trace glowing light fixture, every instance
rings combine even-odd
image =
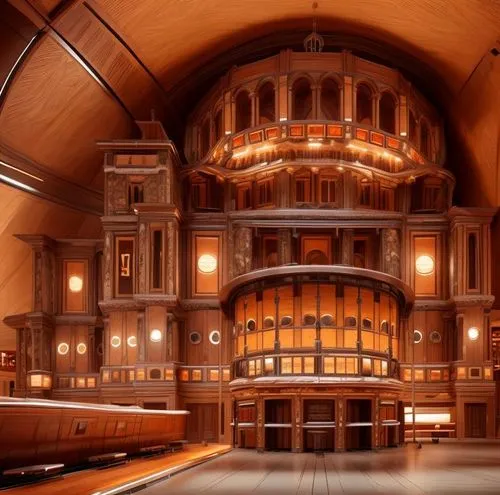
[[[318,148],[322,146],[322,143],[317,141],[312,141],[308,142],[308,147],[314,148]]]
[[[207,254],[202,254],[198,259],[197,265],[199,270],[203,273],[208,274],[212,273],[216,270],[217,266],[217,259],[213,255]]]
[[[129,338],[128,336],[127,342],[128,346],[133,348],[137,346],[137,340],[136,336],[130,336]]]
[[[83,287],[83,281],[81,277],[74,275],[68,279],[68,283],[69,289],[71,292],[76,293],[81,292],[81,291]]]
[[[115,348],[116,348],[120,347],[121,343],[121,340],[119,336],[113,336],[111,339],[111,346]]]
[[[416,260],[416,270],[418,274],[426,276],[432,274],[434,271],[434,264],[435,266],[434,260],[431,256],[425,255],[420,255]]]
[[[470,327],[468,330],[468,336],[471,341],[475,341],[478,340],[479,336],[479,329],[476,327]]]
[[[345,117],[344,121],[345,120],[347,122],[352,122],[352,118],[350,117]]]
[[[400,136],[405,137],[407,136],[407,132],[406,131],[402,131],[401,133],[400,131]]]
[[[158,329],[153,329],[150,333],[150,340],[153,342],[157,343],[161,341],[162,339],[162,332]]]
[[[69,346],[67,343],[63,342],[58,345],[57,350],[58,354],[62,355],[66,355],[69,351]]]
[[[413,334],[414,343],[417,344],[421,342],[423,338],[422,332],[419,330],[414,330],[414,336]]]
[[[79,343],[77,346],[77,353],[81,355],[84,355],[86,353],[87,349],[87,347],[85,343]]]

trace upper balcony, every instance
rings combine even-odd
[[[348,53],[297,53],[287,50],[276,56],[231,70],[201,102],[190,118],[187,129],[185,154],[193,167],[213,170],[223,176],[233,176],[248,172],[265,164],[266,170],[282,161],[296,162],[299,167],[307,160],[323,161],[335,160],[346,166],[363,167],[387,174],[420,175],[440,168],[444,160],[444,140],[441,120],[433,108],[396,70],[373,63]]]

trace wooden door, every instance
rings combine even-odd
[[[486,404],[476,403],[465,403],[465,436],[471,438],[486,438]]]
[[[211,403],[206,404],[196,403],[191,404],[187,404],[187,409],[192,413],[188,416],[187,425],[187,440],[192,443],[200,443],[204,441],[211,442],[218,442],[218,424],[217,417],[218,405]]]

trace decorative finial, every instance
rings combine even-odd
[[[312,5],[313,13],[313,30],[311,34],[304,39],[304,47],[306,52],[321,52],[324,46],[324,42],[323,37],[316,32],[317,26],[317,20],[316,16],[315,11],[318,7],[318,3],[314,1]]]

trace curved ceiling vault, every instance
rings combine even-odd
[[[32,39],[36,37],[20,60],[0,97],[0,159],[44,180],[35,183],[41,197],[53,199],[58,205],[0,185],[0,255],[0,319],[9,311],[27,310],[32,289],[25,287],[31,268],[27,248],[11,236],[15,233],[45,233],[56,236],[99,235],[97,214],[102,200],[102,158],[95,148],[95,141],[134,136],[134,119],[148,119],[152,108],[179,144],[183,120],[197,94],[232,64],[254,55],[286,48],[288,38],[279,34],[306,31],[311,26],[311,2],[304,0],[249,0],[243,1],[211,0],[9,0],[0,12],[0,89],[9,71]],[[449,128],[448,165],[458,177],[458,196],[464,205],[500,206],[500,90],[500,3],[494,0],[422,0],[418,2],[395,0],[320,0],[318,12],[319,31],[339,43],[358,39],[361,47],[378,46],[379,55],[410,71],[443,107]],[[0,172],[31,183],[30,177],[0,167]],[[0,348],[13,346],[12,338],[0,330]],[[18,299],[19,290],[26,295]]]

